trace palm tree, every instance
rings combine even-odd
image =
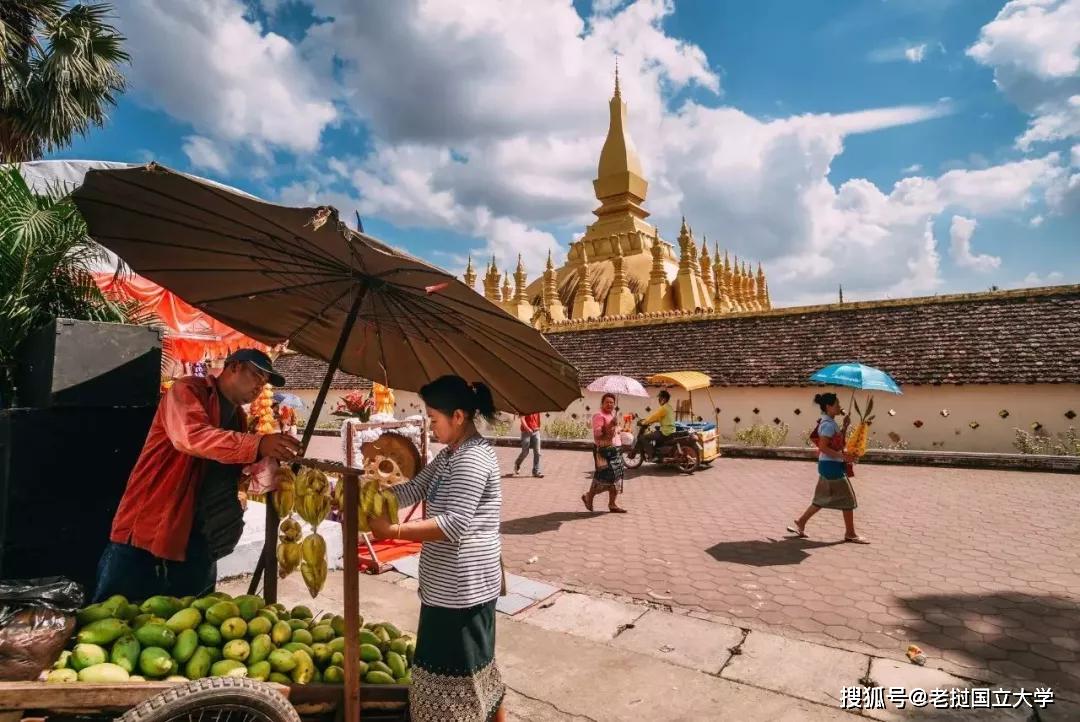
[[[78,4],[67,8],[65,0],[1,0],[0,5],[0,162],[18,162],[40,158],[44,153],[68,144],[76,134],[85,135],[92,126],[103,126],[107,111],[126,84],[118,66],[130,59],[122,46],[125,39],[106,21],[111,12],[110,6],[103,4]]]
[[[12,403],[12,374],[16,351],[29,334],[56,317],[120,323],[144,323],[148,320],[137,304],[114,302],[102,293],[92,277],[95,267],[105,267],[109,260],[105,250],[89,238],[85,221],[69,197],[58,191],[38,196],[28,186],[16,167],[0,168],[0,405]]]

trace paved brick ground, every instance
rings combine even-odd
[[[724,459],[690,477],[648,466],[627,481],[621,504],[632,511],[624,515],[601,513],[607,497],[597,497],[597,513],[586,512],[579,498],[592,472],[590,454],[547,450],[544,454],[545,479],[513,478],[504,479],[504,546],[507,569],[525,576],[687,608],[753,624],[775,626],[808,640],[864,644],[896,657],[913,640],[928,654],[976,677],[990,673],[1017,680],[1033,680],[1076,691],[1080,681],[1080,479],[1064,475],[886,466],[861,466],[854,481],[860,505],[856,513],[856,529],[874,543],[867,546],[844,544],[841,513],[824,509],[808,525],[809,540],[786,539],[784,527],[808,505],[816,479],[814,466],[801,462]],[[499,448],[499,456],[509,470],[514,451]]]
[[[844,544],[841,513],[823,510],[809,523],[809,540],[786,539],[785,526],[807,507],[816,479],[814,466],[805,462],[723,459],[690,477],[648,465],[627,480],[621,503],[630,514],[606,514],[606,497],[597,497],[597,513],[586,512],[579,498],[589,483],[592,459],[588,453],[550,450],[543,453],[545,479],[522,477],[504,479],[503,541],[507,571],[583,590],[607,592],[692,610],[755,627],[770,627],[800,638],[851,647],[867,646],[889,657],[901,656],[909,641],[919,644],[932,660],[973,678],[1036,681],[1075,693],[1080,691],[1080,479],[1066,475],[862,465],[854,482],[860,505],[856,513],[856,529],[874,543],[867,546]],[[326,439],[311,454],[332,457],[340,452],[337,440]],[[517,450],[499,448],[498,455],[508,471]]]

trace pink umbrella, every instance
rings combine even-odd
[[[648,394],[642,384],[632,378],[619,375],[607,375],[598,378],[587,386],[587,390],[599,393],[612,393],[617,395],[624,395],[642,397],[648,397]]]

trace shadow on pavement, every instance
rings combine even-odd
[[[590,518],[600,515],[607,512],[589,512],[584,510],[577,512],[552,512],[530,517],[524,517],[503,522],[501,526],[501,533],[505,535],[529,535],[558,530],[564,522]]]
[[[952,653],[959,653],[1008,678],[1020,680],[1035,680],[1076,692],[1080,691],[1080,639],[1080,600],[1051,595],[1036,595],[1013,592],[982,594],[946,594],[897,597],[902,605],[919,617],[904,621],[907,638]]]
[[[800,563],[810,556],[806,550],[832,546],[845,543],[841,541],[830,542],[812,541],[807,539],[788,538],[767,541],[753,540],[718,543],[705,551],[717,561],[761,567],[795,565]]]

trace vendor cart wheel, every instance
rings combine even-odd
[[[644,452],[640,452],[632,456],[630,452],[623,451],[622,456],[623,464],[625,468],[636,469],[640,467],[644,462]]]
[[[699,453],[695,449],[688,447],[682,447],[676,462],[677,469],[684,473],[691,474],[698,468],[700,461]]]
[[[251,679],[241,678],[213,677],[194,681],[165,691],[145,701],[118,718],[118,722],[300,722],[300,717],[287,699],[268,685]]]

